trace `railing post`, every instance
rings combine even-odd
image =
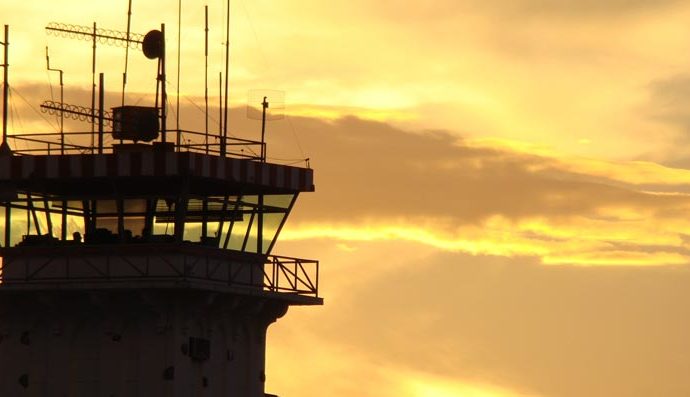
[[[296,261],[295,259],[294,276],[294,282],[295,290],[299,290],[299,286],[298,281],[299,280],[298,273],[301,269],[302,271],[304,270],[301,262],[298,258]]]
[[[318,297],[319,278],[319,263],[320,262],[316,261],[316,278],[314,286],[314,292],[316,297]]]

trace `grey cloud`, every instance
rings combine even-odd
[[[684,149],[690,142],[690,109],[687,105],[690,101],[690,75],[683,74],[660,78],[649,83],[647,87],[648,93],[648,100],[641,112],[650,120],[670,128],[673,134],[670,140],[676,144],[666,156],[665,163],[673,166],[685,168],[690,167],[690,152]]]
[[[525,12],[541,12],[577,16],[614,16],[636,12],[649,11],[661,9],[680,2],[677,0],[653,1],[643,0],[603,0],[599,1],[595,0],[521,0],[523,1],[511,2],[515,8],[520,9]],[[505,2],[493,2],[497,5]]]
[[[318,194],[304,197],[309,214],[301,214],[301,219],[339,221],[369,218],[430,217],[448,217],[457,224],[477,222],[493,215],[501,215],[514,220],[532,216],[545,216],[553,219],[572,216],[597,217],[599,208],[618,205],[656,211],[659,215],[672,216],[689,204],[685,198],[670,196],[661,197],[637,192],[633,188],[615,185],[605,179],[561,170],[551,159],[506,151],[472,147],[446,133],[411,133],[380,123],[348,118],[329,123],[298,117],[292,124],[298,128],[304,145],[313,156]],[[279,137],[290,139],[291,133],[274,128],[271,136]],[[282,146],[281,140],[274,140],[273,146]]]
[[[690,127],[690,111],[685,110],[687,102],[690,97],[690,75],[675,75],[654,81],[649,84],[650,100],[651,102],[650,111],[661,119],[681,124],[685,127]]]
[[[413,261],[391,254],[397,250],[394,244],[376,246],[389,263],[389,270],[364,283],[352,282],[347,294],[336,294],[307,327],[329,343],[346,345],[358,350],[383,366],[406,367],[455,379],[497,385],[522,392],[551,397],[611,396],[644,397],[652,395],[678,397],[690,394],[690,383],[686,375],[690,367],[690,360],[684,352],[690,350],[688,309],[690,273],[687,268],[580,268],[539,266],[537,260],[526,258],[512,259],[451,254],[439,254]],[[323,280],[346,277],[347,268],[330,269],[326,265]],[[355,253],[350,266],[377,266],[373,263],[361,263]]]
[[[521,0],[507,2],[498,0],[469,0],[457,1],[439,0],[427,2],[418,2],[401,6],[399,2],[389,0],[376,3],[373,7],[382,14],[388,16],[392,19],[400,18],[443,19],[456,15],[460,15],[468,13],[484,13],[498,17],[503,16],[519,17],[554,16],[569,18],[598,17],[611,17],[624,16],[634,13],[663,9],[681,2],[677,0],[650,1],[646,0]]]
[[[314,166],[318,195],[305,195],[295,214],[300,220],[321,221],[356,221],[365,219],[448,218],[456,225],[479,222],[496,214],[514,220],[543,215],[555,221],[562,217],[598,217],[601,207],[622,206],[653,212],[657,217],[679,217],[690,203],[686,198],[678,196],[657,196],[638,192],[635,187],[577,172],[565,171],[553,160],[537,156],[497,149],[474,147],[446,132],[408,132],[384,123],[362,120],[352,117],[331,121],[301,117],[269,123],[267,135],[269,157],[287,160],[309,155]],[[260,122],[246,118],[245,109],[233,109],[231,113],[231,133],[243,138],[259,139]],[[203,115],[200,108],[183,101],[181,128],[203,130]],[[76,103],[86,103],[87,93],[70,92]],[[212,108],[210,114],[211,133],[215,135],[217,110]],[[29,95],[37,88],[29,86],[27,95],[36,105],[42,101]],[[33,112],[23,108],[24,117],[36,117]],[[86,132],[90,127],[85,122],[76,127]],[[109,103],[119,102],[109,95]],[[171,109],[170,124],[175,117]]]
[[[538,258],[498,258],[453,254],[439,254],[411,261],[396,253],[399,246],[394,243],[379,246],[378,261],[387,261],[388,269],[362,279],[353,279],[352,269],[373,269],[378,265],[354,254],[346,266],[328,267],[333,258],[323,257],[322,280],[348,280],[348,291],[330,296],[325,286],[326,308],[299,327],[315,333],[326,343],[344,344],[385,365],[402,366],[455,378],[472,379],[553,397],[608,396],[683,396],[690,395],[689,324],[688,312],[690,272],[686,267],[640,268],[590,268],[538,266]],[[684,216],[680,208],[688,205],[686,198],[649,196],[602,179],[563,171],[548,159],[501,150],[473,147],[445,132],[412,133],[381,123],[348,118],[332,122],[297,117],[287,121],[271,123],[268,129],[269,157],[300,158],[300,146],[311,156],[316,172],[317,193],[304,196],[298,204],[298,221],[355,221],[367,218],[450,216],[455,223],[475,222],[498,213],[512,220],[534,215],[550,217],[591,216],[603,205],[624,205],[661,212],[668,217]],[[259,123],[245,118],[243,108],[232,112],[232,132],[245,138],[258,138]],[[186,104],[182,121],[184,128],[203,127],[199,111]],[[313,247],[317,242],[291,243]],[[653,251],[664,247],[645,247]]]

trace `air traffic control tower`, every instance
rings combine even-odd
[[[285,314],[290,305],[320,305],[317,261],[271,255],[272,250],[299,193],[314,191],[312,169],[268,163],[265,157],[265,143],[164,128],[165,107],[120,106],[107,113],[102,108],[86,113],[62,103],[49,103],[44,108],[65,116],[94,117],[101,126],[96,132],[65,132],[3,136],[0,159],[0,252],[2,259],[0,290],[0,396],[109,397],[197,396],[264,397],[266,332],[269,325]],[[103,125],[111,124],[110,131],[103,131]]]

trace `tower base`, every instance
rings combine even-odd
[[[3,291],[0,296],[0,396],[89,397],[220,396],[264,397],[265,367],[265,339],[268,326],[286,313],[288,304],[278,300],[200,290],[158,289],[117,290],[26,291]]]

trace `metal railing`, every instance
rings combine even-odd
[[[16,247],[2,250],[3,262],[0,266],[0,285],[37,284],[55,283],[62,284],[89,283],[108,283],[113,284],[137,281],[201,281],[228,286],[268,292],[318,298],[319,262],[314,260],[277,256],[267,256],[180,244],[151,244],[127,247],[111,246]]]
[[[265,287],[272,291],[279,292],[288,292],[309,295],[318,296],[319,269],[319,265],[318,261],[276,256],[268,256],[264,268],[264,273]],[[271,269],[271,273],[267,274],[265,270],[267,266]]]
[[[109,132],[103,135],[107,140],[101,149],[94,142],[98,141],[98,133],[86,132],[64,132],[64,139],[61,139],[61,133],[30,133],[9,135],[8,140],[14,153],[20,155],[41,155],[62,153],[67,154],[109,153],[113,153],[114,146],[119,140],[113,139]],[[225,138],[225,144],[222,145],[223,137],[190,130],[167,130],[166,140],[172,144],[176,152],[190,152],[214,155],[221,155],[224,147],[226,156],[256,160],[261,160],[262,147],[266,144],[258,141],[234,137]]]

